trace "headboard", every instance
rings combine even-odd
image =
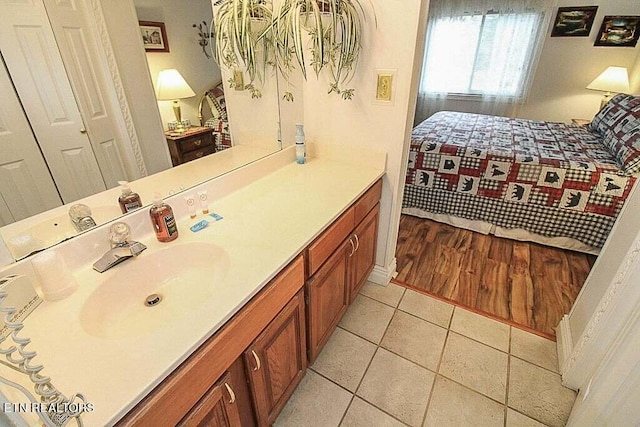
[[[222,81],[219,80],[201,96],[198,108],[198,117],[200,126],[204,126],[207,120],[212,118],[216,118],[220,120],[227,121],[227,116],[226,105]]]

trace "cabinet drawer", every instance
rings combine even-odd
[[[354,225],[360,223],[376,204],[377,204],[381,197],[382,184],[382,180],[378,180],[358,201],[354,204]]]
[[[311,244],[307,250],[307,269],[308,277],[312,276],[318,269],[350,234],[355,227],[354,214],[354,209],[350,208],[339,218],[319,237]]]
[[[213,146],[212,135],[208,134],[198,137],[194,137],[180,143],[182,153],[185,153],[205,148],[206,147]]]
[[[205,156],[211,154],[215,152],[215,147],[212,145],[209,146],[195,151],[188,152],[183,155],[183,162],[188,162]]]

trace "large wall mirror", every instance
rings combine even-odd
[[[204,94],[230,77],[212,60],[210,40],[203,47],[202,32],[208,32],[213,16],[211,0],[84,0],[77,2],[37,0],[30,5],[8,0],[0,0],[0,103],[0,244],[5,244],[14,261],[76,235],[68,214],[69,206],[80,202],[89,206],[97,224],[105,223],[120,216],[118,180],[130,181],[133,189],[140,194],[144,205],[150,204],[155,191],[165,197],[270,154],[278,149],[279,112],[277,78],[266,79],[262,98],[255,100],[245,91],[236,91],[223,84],[232,149],[220,151],[189,163],[189,174],[182,173],[186,166],[173,166],[164,133],[175,119],[171,101],[156,101],[153,88],[162,69],[177,69],[192,88],[195,96],[180,100],[182,117],[199,126],[198,110]],[[163,23],[168,50],[162,51],[144,50],[139,20]],[[112,44],[111,50],[102,48],[106,44]]]

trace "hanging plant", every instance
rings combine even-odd
[[[303,77],[307,79],[307,63],[318,76],[323,69],[328,69],[331,75],[328,93],[336,93],[344,99],[352,99],[355,91],[353,88],[345,88],[354,75],[361,48],[362,24],[366,17],[364,9],[358,0],[282,0],[273,20],[273,30],[275,41],[276,65],[283,76],[289,83],[289,76],[297,66],[301,70]],[[284,99],[291,100],[293,96],[290,92],[285,92]],[[307,46],[304,42],[308,38]]]
[[[216,12],[215,22],[216,60],[220,66],[228,69],[233,73],[239,69],[245,71],[249,78],[247,83],[241,87],[235,78],[230,78],[229,82],[232,88],[249,90],[253,98],[258,98],[262,95],[259,88],[263,85],[268,66],[274,66],[273,58],[274,54],[272,31],[272,5],[265,0],[216,0],[213,6],[219,6]]]

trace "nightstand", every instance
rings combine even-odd
[[[182,133],[177,133],[173,131],[169,131],[165,132],[173,166],[176,166],[205,156],[215,152],[215,146],[213,140],[212,129],[207,127],[192,127],[187,129]]]
[[[586,126],[586,125],[590,124],[591,120],[587,119],[578,119],[574,118],[573,120],[572,118],[572,123],[575,124],[582,126]]]

